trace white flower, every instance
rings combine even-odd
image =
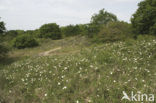
[[[79,69],[82,70],[81,66]]]
[[[9,94],[10,93],[13,91],[9,90]]]
[[[69,68],[65,67],[64,66],[64,70],[67,70]]]
[[[116,83],[116,80],[115,80],[112,82]]]
[[[93,68],[93,65],[90,65],[91,68]]]
[[[44,95],[47,96],[47,94]]]
[[[65,76],[61,76],[62,80]]]
[[[65,86],[61,89],[67,89],[67,87]]]
[[[76,103],[80,103],[79,102],[77,99]]]
[[[62,83],[58,82],[58,86],[59,85]]]
[[[21,80],[24,82],[24,81],[23,77]]]

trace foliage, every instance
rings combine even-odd
[[[0,59],[1,59],[6,56],[6,55],[8,51],[8,50],[4,45],[0,44]],[[3,21],[0,21],[0,34],[3,34],[5,30],[6,29]],[[3,40],[2,40],[4,35],[0,35],[0,39],[1,43]]]
[[[111,22],[107,25],[103,26],[98,34],[94,37],[94,41],[99,42],[112,42],[120,40],[123,40],[127,38],[132,38],[133,36],[131,32],[132,31],[131,29],[131,25],[125,22],[120,21],[122,22],[117,21],[119,22]]]
[[[98,34],[102,26],[100,28],[98,25],[90,24],[88,26],[87,32],[88,30],[87,35],[89,38],[93,38],[94,36]]]
[[[138,5],[139,7],[136,12],[131,19],[132,25],[134,29],[134,32],[138,34],[152,34],[156,35],[156,0],[145,0],[141,2]]]
[[[101,10],[100,10],[98,14],[94,14],[91,19],[91,24],[100,25],[105,25],[109,23],[110,22],[112,22],[117,21],[117,17],[113,14],[108,12],[103,9]]]
[[[6,30],[5,25],[3,21],[0,21],[0,34],[3,34],[5,30]]]
[[[38,41],[37,43],[36,39],[34,39],[31,35],[25,34],[21,35],[20,35],[13,40],[13,47],[15,47],[19,49],[21,49],[29,47],[33,47],[38,46]]]
[[[88,24],[80,24],[78,25],[80,29],[80,34],[82,35],[86,35],[88,32]]]
[[[7,48],[3,45],[0,44],[0,59],[4,58],[6,55],[8,51],[8,48]]]
[[[5,35],[10,35],[8,36],[16,37],[18,34],[19,33],[15,30],[10,30],[6,32]]]
[[[5,36],[4,34],[2,38],[4,39],[2,40],[3,42],[10,41],[16,37],[17,35],[18,37],[18,32],[15,30],[8,30],[10,31],[6,31],[5,34]]]
[[[98,33],[103,25],[107,25],[109,22],[113,22],[118,21],[116,16],[113,14],[108,12],[103,9],[101,10],[100,10],[98,14],[94,14],[91,19],[91,21],[89,25],[88,32],[88,36],[91,37],[92,37]]]
[[[19,34],[24,34],[26,32],[23,30],[14,30],[18,33],[17,34],[21,35]]]
[[[5,31],[5,32],[3,36],[2,34],[0,39],[2,40],[0,42],[5,42],[9,43],[15,38],[19,35],[25,34],[25,31],[23,30],[9,30]]]
[[[59,27],[60,26],[55,23],[48,23],[50,24],[45,24],[40,27],[39,30],[40,32],[38,36],[42,38],[50,38],[56,40],[57,39],[61,39],[62,35],[61,37],[61,32]]]
[[[147,41],[156,39],[156,37],[152,35],[144,34],[146,35],[137,35],[137,40],[140,41],[144,41],[142,40]]]
[[[76,25],[70,25],[62,27],[61,26],[61,31],[62,35],[64,35],[66,37],[80,35],[85,35],[87,32],[87,25],[85,24],[78,24]]]

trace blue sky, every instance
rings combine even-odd
[[[113,13],[117,16],[119,20],[121,20],[129,22],[130,19],[132,14],[136,11],[137,7],[137,4],[142,0],[0,0],[0,16],[2,20],[6,23],[6,26],[8,30],[13,29],[22,29],[26,30],[35,29],[39,28],[42,25],[46,23],[51,23],[55,22],[60,25],[62,26],[70,24],[78,24],[89,23],[91,17],[94,13],[98,13],[99,10],[103,8],[109,12]]]

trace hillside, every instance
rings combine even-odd
[[[156,82],[155,84],[156,76],[156,38],[140,38],[137,40],[130,39],[126,41],[121,41],[109,43],[97,44],[93,44],[86,38],[81,36],[77,36],[59,40],[40,40],[41,45],[35,48],[28,48],[20,50],[16,49],[10,52],[9,55],[10,58],[16,58],[8,64],[1,66],[0,76],[0,102],[3,103],[128,103],[128,101],[126,100],[121,101],[123,91],[130,93],[131,91],[145,93],[147,94],[156,93]]]

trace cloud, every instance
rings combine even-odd
[[[88,23],[90,20],[91,16],[95,13],[97,13],[100,9],[104,8],[108,11],[113,13],[117,15],[120,20],[130,21],[129,20],[130,18],[137,8],[137,3],[141,1],[141,0],[92,0],[0,0],[0,12],[1,12],[0,16],[4,21],[7,25],[6,25],[8,29],[35,29],[42,25],[42,24],[52,22],[56,22],[60,25],[76,24],[83,23]]]

